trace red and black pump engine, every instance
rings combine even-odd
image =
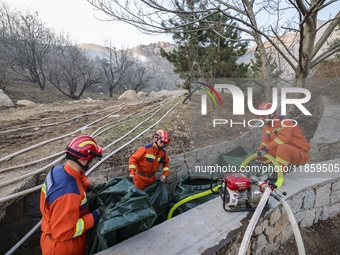
[[[251,211],[255,210],[263,194],[257,185],[251,183],[250,179],[245,175],[241,173],[237,172],[227,173],[221,181],[220,195],[223,202],[223,206],[224,210],[230,212]]]

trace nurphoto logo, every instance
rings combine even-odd
[[[200,83],[211,90],[203,89],[206,93],[201,95],[201,115],[207,115],[207,94],[211,97],[216,106],[216,101],[213,95],[214,94],[219,99],[220,105],[222,105],[222,101],[219,95],[216,90],[228,89],[232,95],[233,101],[233,110],[232,108],[233,115],[244,115],[244,95],[241,89],[235,85],[227,84],[215,84],[215,86],[207,85],[209,84]],[[305,108],[303,104],[308,102],[311,98],[311,94],[309,90],[303,88],[281,87],[281,115],[286,115],[286,111],[287,105],[292,104],[296,106],[303,114],[311,116],[312,114]],[[267,116],[276,111],[278,104],[278,90],[275,86],[272,90],[272,108],[265,110],[260,110],[256,109],[253,105],[253,94],[252,87],[247,87],[247,104],[249,111],[255,115],[262,116]],[[279,121],[281,120],[264,119],[266,120],[264,121],[261,119],[253,119],[246,121],[245,119],[240,122],[236,122],[232,120],[222,119],[213,119],[213,128],[217,125],[224,125],[230,122],[231,128],[233,124],[235,125],[241,125],[246,126],[246,122],[249,127],[262,127],[265,123],[270,122]],[[297,125],[297,121],[293,119],[285,119],[281,121],[284,127],[292,127]],[[305,95],[305,97],[292,99],[287,97],[287,93],[300,93]],[[293,126],[291,125],[293,121]]]

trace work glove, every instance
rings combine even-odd
[[[101,216],[103,215],[106,208],[106,206],[99,206],[97,209],[92,212],[94,215],[94,224],[97,224]]]
[[[100,206],[95,210],[99,215],[100,218],[103,214],[106,208],[106,206]]]
[[[161,175],[159,179],[161,182],[165,182],[167,178],[164,174],[162,175]]]
[[[99,184],[95,184],[93,181],[92,183],[88,185],[87,190],[88,191],[92,191],[90,192],[96,193],[100,191],[100,190],[104,188],[105,184],[106,183]]]
[[[257,155],[260,157],[262,157],[267,153],[268,149],[267,150],[266,146],[263,147],[258,150],[257,151]]]

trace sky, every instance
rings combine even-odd
[[[104,45],[104,40],[110,40],[115,48],[130,48],[142,44],[157,43],[155,42],[163,41],[172,42],[172,38],[171,35],[157,35],[153,36],[143,34],[132,26],[121,22],[107,22],[96,19],[95,15],[97,16],[104,15],[94,11],[92,6],[85,0],[6,0],[14,8],[24,9],[29,8],[32,12],[37,11],[41,19],[49,26],[53,28],[57,31],[63,31],[70,34],[75,43],[92,43],[102,45]],[[331,11],[333,17],[336,12],[340,9],[340,1],[335,2],[337,3],[331,5],[327,10],[320,14],[319,19],[328,20]]]
[[[159,41],[163,41],[172,42],[171,35],[159,35],[157,36],[145,35],[141,33],[136,29],[130,25],[120,22],[112,22],[99,21],[94,17],[99,15],[99,13],[94,11],[92,6],[85,0],[7,0],[7,3],[13,8],[25,10],[29,8],[31,12],[37,11],[42,21],[48,26],[53,28],[57,31],[63,31],[70,34],[75,43],[92,43],[102,45],[104,45],[104,40],[109,39],[116,48],[130,48],[142,44],[155,43]]]

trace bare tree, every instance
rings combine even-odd
[[[46,80],[46,76],[44,68],[44,63],[54,41],[54,34],[53,30],[45,26],[39,17],[37,13],[32,13],[28,10],[25,11],[11,10],[8,6],[1,9],[1,24],[2,38],[1,36],[2,43],[8,58],[10,58],[11,68],[18,74],[32,82],[38,84],[41,90],[45,90]]]
[[[86,51],[77,47],[69,41],[65,37],[61,36],[59,42],[55,47],[47,68],[48,70],[48,81],[62,93],[68,97],[78,101],[86,89],[93,85],[101,82],[100,75],[96,68],[94,61],[89,58]]]
[[[337,2],[336,0],[287,0],[287,2],[277,1],[265,1],[231,0],[227,1],[217,0],[189,1],[190,11],[179,1],[173,0],[165,2],[161,0],[143,0],[131,2],[130,0],[123,1],[115,0],[86,0],[92,5],[107,15],[108,20],[125,22],[134,26],[142,32],[151,34],[160,33],[169,33],[178,32],[179,28],[198,21],[195,14],[201,12],[200,21],[205,22],[207,27],[218,28],[218,24],[211,23],[207,17],[216,13],[222,13],[240,24],[239,29],[249,36],[248,39],[254,41],[261,58],[266,99],[271,99],[270,68],[267,41],[289,65],[294,71],[295,81],[293,87],[304,87],[306,78],[310,70],[324,60],[340,50],[340,42],[331,48],[320,52],[322,48],[340,20],[340,10],[334,17],[327,20],[321,27],[317,27],[318,15]],[[296,37],[299,49],[297,53],[293,52],[291,42],[283,40],[288,33]],[[275,17],[275,22],[268,20],[262,24],[258,21],[263,17]],[[317,38],[318,29],[327,27],[321,37]],[[175,22],[181,19],[184,15],[188,23]],[[216,28],[216,33],[223,36]]]
[[[0,42],[0,89],[5,90],[5,89],[9,83],[9,62],[5,53],[4,55],[4,50]]]
[[[180,79],[178,74],[173,73],[165,71],[158,67],[153,65],[149,66],[148,71],[149,72],[151,77],[154,77],[149,81],[149,85],[158,89],[159,90],[166,90],[177,89],[176,84],[177,82],[180,83]]]
[[[149,73],[147,70],[147,68],[146,64],[145,64],[140,61],[139,61],[129,69],[128,75],[125,76],[124,82],[125,86],[125,90],[128,89],[133,90],[137,92],[141,91],[144,88],[148,86],[148,82],[153,78]]]
[[[132,67],[137,63],[137,59],[133,57],[131,52],[125,49],[117,51],[115,47],[113,47],[111,41],[106,41],[105,44],[107,58],[100,59],[96,61],[100,66],[101,73],[104,78],[104,82],[105,82],[109,89],[110,97],[113,97],[113,89],[123,86],[123,82],[127,74]]]
[[[4,28],[4,23],[5,23],[3,19],[7,10],[9,9],[8,5],[2,2],[0,2],[0,51],[0,89],[5,90],[5,89],[9,83],[9,69],[10,63],[9,54],[7,54],[4,42],[6,38],[6,34]]]

